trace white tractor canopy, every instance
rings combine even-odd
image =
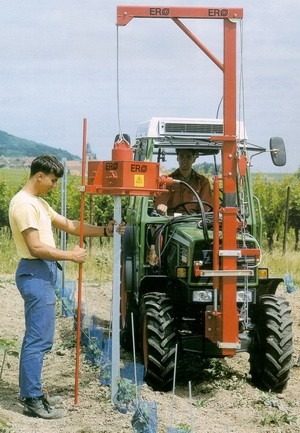
[[[222,146],[222,141],[215,141],[214,137],[220,137],[224,135],[223,126],[223,119],[184,118],[155,117],[139,124],[136,136],[137,142],[146,139],[153,139],[154,148],[159,148],[164,150],[165,154],[175,154],[175,149],[186,148],[191,148],[196,150],[201,154],[214,154],[218,153]],[[243,122],[237,122],[236,129],[237,144],[245,146],[247,138]]]
[[[145,159],[147,143],[151,139],[151,143],[153,155],[158,155],[158,160],[163,160],[166,155],[176,155],[176,149],[190,148],[197,151],[199,155],[215,155],[219,153],[222,148],[224,133],[223,119],[191,118],[161,117],[152,117],[152,118],[139,124],[137,131],[135,148],[138,149],[138,159]],[[248,151],[254,152],[253,156],[267,151],[267,148],[247,142],[247,135],[243,121],[236,121],[236,134],[237,150],[244,154]],[[284,141],[281,137],[271,137],[269,147],[273,163],[277,166],[284,166],[286,162],[286,157]],[[216,138],[220,136],[220,141]]]

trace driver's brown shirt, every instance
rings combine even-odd
[[[181,203],[196,201],[196,197],[188,187],[181,183],[177,183],[168,187],[168,191],[155,198],[155,208],[160,204],[167,205],[169,215],[174,213],[174,209]],[[193,168],[188,180],[184,179],[179,169],[178,169],[169,175],[171,177],[178,180],[182,180],[189,184],[198,194],[202,201],[206,202],[213,206],[213,195],[209,181],[204,175],[198,174]],[[186,207],[190,213],[199,213],[199,207],[197,203],[191,203],[186,205]],[[175,211],[181,213],[186,213],[185,209],[181,207]]]

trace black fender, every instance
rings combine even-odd
[[[278,277],[274,278],[260,279],[259,280],[257,288],[257,299],[258,299],[263,295],[275,295],[278,285],[284,281],[282,278]]]

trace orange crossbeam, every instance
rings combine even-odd
[[[243,8],[224,8],[202,7],[166,7],[144,6],[117,6],[117,25],[123,26],[129,23],[134,18],[156,18],[160,19],[167,18],[183,18],[188,19],[192,18],[197,19],[226,19],[224,18],[233,19],[243,18]]]

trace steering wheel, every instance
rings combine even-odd
[[[188,201],[180,203],[174,208],[170,209],[171,210],[175,213],[178,208],[182,207],[188,215],[192,215],[194,213],[188,209],[187,209],[186,205],[191,204],[198,204],[198,201],[192,200],[193,201]],[[213,207],[210,203],[203,201],[202,202],[203,206],[205,206],[209,208],[207,212],[211,212],[213,211]]]

